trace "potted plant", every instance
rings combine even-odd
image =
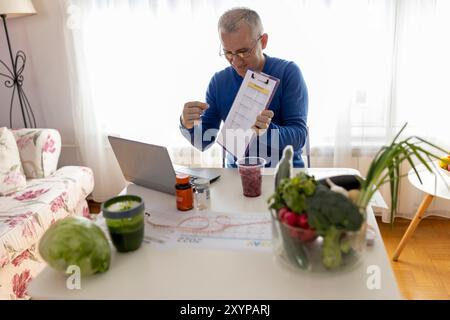
[[[390,208],[391,214],[391,225],[394,221],[397,209],[399,185],[401,176],[400,167],[405,160],[410,164],[418,178],[421,181],[420,175],[416,168],[415,160],[424,165],[429,172],[433,172],[429,162],[434,161],[440,161],[450,164],[450,159],[439,156],[439,153],[449,154],[449,151],[442,148],[418,136],[412,136],[402,140],[398,139],[408,124],[405,124],[395,137],[390,145],[382,147],[378,152],[371,163],[365,179],[361,181],[361,189],[359,195],[356,200],[357,205],[361,208],[366,208],[375,192],[383,185],[387,183],[390,183],[391,204]]]
[[[292,153],[290,148],[285,151],[278,167],[275,179],[275,192],[268,200],[272,216],[273,246],[275,254],[291,265],[301,269],[316,272],[326,272],[347,269],[361,261],[364,252],[366,231],[366,209],[373,195],[385,183],[390,183],[391,199],[391,222],[395,216],[398,199],[399,182],[401,177],[400,166],[405,160],[409,162],[420,180],[420,176],[415,168],[414,159],[418,161],[431,171],[428,161],[444,159],[435,153],[440,152],[449,153],[444,149],[416,136],[402,140],[398,140],[406,125],[405,124],[390,144],[381,148],[372,161],[365,179],[355,177],[356,183],[351,183],[345,188],[335,184],[329,179],[318,181],[304,172],[292,177]]]

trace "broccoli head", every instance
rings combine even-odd
[[[326,268],[337,268],[343,263],[343,254],[350,253],[350,246],[344,236],[346,231],[356,231],[360,229],[364,218],[352,201],[341,194],[332,191],[323,185],[317,185],[313,195],[305,199],[305,205],[308,216],[308,223],[323,237],[322,254],[322,262]]]

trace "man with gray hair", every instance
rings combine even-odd
[[[295,167],[305,167],[301,155],[301,150],[306,141],[307,131],[308,96],[307,88],[299,67],[293,62],[271,57],[262,52],[268,44],[268,34],[264,32],[260,17],[255,11],[245,8],[234,8],[225,12],[220,18],[218,24],[218,30],[222,46],[220,54],[226,58],[230,66],[216,73],[211,79],[206,94],[206,102],[193,101],[185,103],[180,120],[180,131],[194,146],[203,151],[213,144],[215,136],[205,139],[205,133],[213,130],[218,131],[222,120],[225,121],[248,69],[275,77],[280,79],[280,84],[273,97],[268,109],[261,112],[252,128],[257,134],[256,145],[257,155],[264,154],[271,159],[280,159],[285,146],[292,145],[294,149],[293,163]],[[235,158],[227,152],[225,167],[235,167]],[[270,161],[267,166],[275,166],[277,161]],[[195,141],[196,136],[202,137],[200,141]],[[262,145],[259,141],[266,141]]]

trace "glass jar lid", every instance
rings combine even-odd
[[[200,178],[194,180],[194,184],[196,188],[201,189],[208,188],[210,184],[209,180]]]

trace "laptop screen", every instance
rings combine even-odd
[[[124,176],[129,181],[147,188],[171,194],[175,194],[175,172],[168,152],[165,147],[140,142],[112,136],[107,136],[120,166]]]

